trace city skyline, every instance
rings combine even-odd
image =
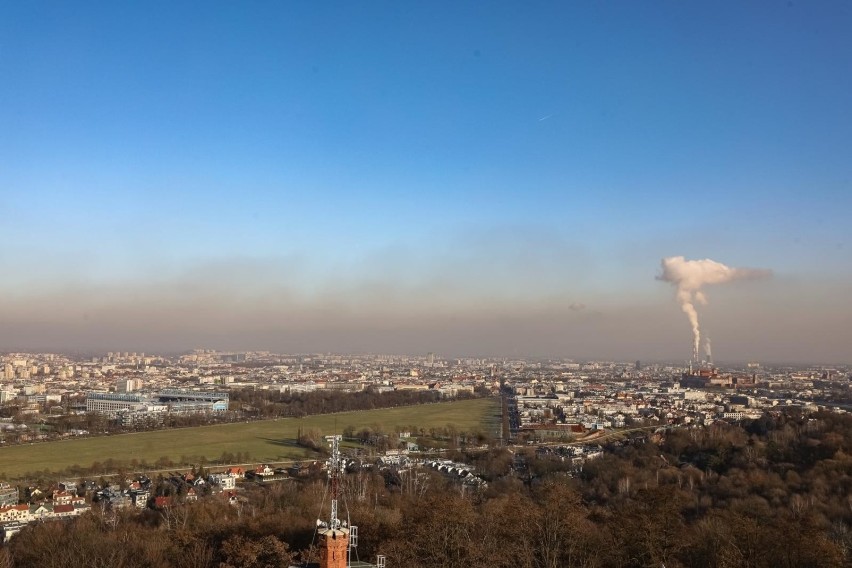
[[[700,320],[719,360],[846,363],[852,341],[852,248],[847,213],[851,206],[852,9],[848,4],[576,5],[403,6],[158,3],[135,7],[96,2],[81,7],[48,2],[41,5],[9,4],[0,8],[0,132],[0,271],[0,348],[173,351],[202,346],[239,350],[429,353],[684,361],[692,352],[693,335],[670,286],[658,281],[661,258],[676,257],[772,270],[773,278],[713,288]]]

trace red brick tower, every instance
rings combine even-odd
[[[339,528],[337,529],[325,529],[319,531],[320,537],[320,568],[346,568],[347,564],[349,543],[349,531],[346,529]]]

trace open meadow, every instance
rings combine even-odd
[[[182,457],[203,458],[212,463],[226,453],[248,455],[254,462],[273,462],[317,456],[312,452],[296,444],[299,429],[318,429],[325,436],[347,428],[379,427],[389,433],[400,427],[442,428],[452,424],[459,431],[482,431],[493,435],[499,427],[499,401],[492,398],[448,402],[423,405],[259,421],[66,440],[0,448],[0,479],[16,479],[29,472],[46,471],[60,471],[74,465],[88,467],[97,462],[102,463],[111,458],[117,462],[129,463],[133,460],[152,464],[163,456],[175,462],[183,462]]]

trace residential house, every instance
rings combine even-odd
[[[47,518],[53,516],[53,511],[54,507],[52,503],[45,502],[45,503],[30,505],[29,510],[29,515],[31,520],[39,520]]]
[[[268,464],[263,464],[258,466],[252,470],[253,475],[263,477],[269,477],[275,474],[273,467],[272,469]]]
[[[229,467],[225,472],[225,474],[235,478],[236,479],[241,479],[245,477],[245,472],[243,468],[237,467]]]
[[[2,542],[6,542],[13,536],[19,532],[25,527],[27,526],[27,522],[23,521],[10,521],[6,522],[0,523],[0,536],[2,536]]]
[[[54,491],[52,498],[54,505],[71,505],[76,495],[63,490],[64,491]]]
[[[74,506],[70,504],[63,504],[59,505],[54,505],[53,510],[53,517],[67,517],[74,516],[78,514]]]
[[[30,506],[26,504],[9,506],[0,508],[0,522],[19,521],[23,521],[25,522],[29,520],[29,516]]]
[[[76,515],[80,515],[87,512],[91,510],[91,506],[83,500],[82,502],[75,502],[73,505]]]
[[[0,507],[3,507],[17,504],[19,499],[19,495],[17,487],[15,487],[5,482],[0,482]]]
[[[151,494],[146,490],[144,490],[140,489],[131,491],[129,495],[132,505],[140,509],[144,509],[147,505],[149,499]]]
[[[216,484],[223,490],[231,490],[235,488],[236,484],[236,479],[234,476],[223,474],[213,474],[210,478],[212,483]]]

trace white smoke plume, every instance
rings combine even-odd
[[[699,350],[701,337],[698,314],[694,304],[706,305],[707,299],[702,289],[705,285],[720,284],[736,280],[768,278],[773,273],[769,270],[746,268],[732,268],[718,262],[709,259],[697,260],[687,260],[682,256],[675,256],[662,259],[661,264],[662,270],[656,279],[670,283],[676,287],[676,297],[682,309],[687,316],[691,325],[693,333],[693,359],[697,358]]]

